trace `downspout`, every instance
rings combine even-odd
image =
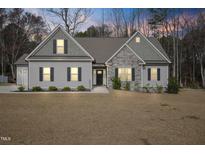
[[[145,66],[141,65],[141,89],[143,86],[143,67]]]

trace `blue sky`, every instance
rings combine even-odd
[[[92,14],[87,21],[87,22],[82,25],[79,29],[79,31],[83,31],[87,29],[89,26],[94,25],[101,25],[102,23],[102,13],[104,9],[105,19],[104,18],[105,22],[105,23],[109,23],[111,19],[110,20],[109,11],[112,9],[108,8],[92,8],[92,12],[93,12]],[[37,14],[38,15],[44,16],[44,18],[45,18],[50,22],[49,20],[53,20],[56,18],[50,18],[45,10],[45,9],[32,8],[30,9],[29,10],[28,8],[24,10],[30,12]],[[186,9],[181,9],[188,14],[192,15],[196,14],[199,10],[200,9],[184,8]],[[143,9],[145,13],[144,14],[145,17],[148,12],[148,9]],[[127,12],[129,12],[131,8],[125,8],[127,9],[123,9]],[[203,10],[205,10],[204,8]]]

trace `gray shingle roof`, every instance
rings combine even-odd
[[[105,63],[120,47],[130,38],[75,38],[95,59],[96,61],[96,63]],[[148,40],[162,53],[165,57],[169,59],[166,53],[157,39],[153,37],[148,37]],[[153,61],[151,52],[148,52],[145,56],[141,57],[145,62],[152,63],[167,63],[167,61],[158,59]],[[141,52],[143,52],[143,50],[138,51]],[[156,54],[154,50],[153,52]],[[158,55],[157,58],[159,57]]]
[[[23,54],[16,62],[15,64],[18,65],[27,65],[28,63],[29,62],[25,61],[25,58],[29,55],[27,54]]]
[[[130,38],[75,38],[76,41],[95,58],[97,64],[98,63],[105,63],[121,46]],[[169,59],[166,53],[157,39],[153,37],[149,37],[148,39],[164,56]],[[25,60],[25,59],[28,54],[21,55],[23,56],[19,58],[15,64],[20,65],[24,65],[28,63]],[[162,60],[157,60],[150,59],[150,55],[149,58],[145,59],[147,58],[143,59],[144,61],[148,63],[167,63],[166,61]],[[37,57],[40,59],[46,58],[53,59],[52,57]],[[75,59],[76,57],[71,57],[67,56],[69,57],[64,57],[65,59],[68,58],[73,58]],[[57,58],[63,58],[61,57],[55,56],[55,60]],[[78,57],[83,59],[88,57]]]
[[[167,54],[158,40],[154,37],[148,37],[148,40],[161,52],[165,57],[169,59],[168,55]]]
[[[97,64],[98,63],[104,63],[125,43],[128,38],[75,38],[81,45],[82,46],[95,58]]]

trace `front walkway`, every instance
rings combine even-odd
[[[90,91],[93,93],[109,93],[109,90],[104,86],[95,86],[97,87],[92,87],[94,88]]]

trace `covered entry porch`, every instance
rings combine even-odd
[[[92,75],[93,73],[92,77],[93,75],[93,86],[107,86],[107,70],[105,65],[94,65],[93,68]]]

